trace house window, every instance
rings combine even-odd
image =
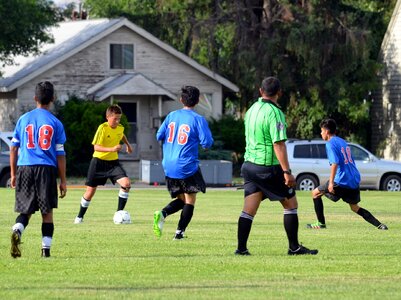
[[[113,69],[133,69],[134,67],[134,48],[133,44],[110,44],[110,68]]]

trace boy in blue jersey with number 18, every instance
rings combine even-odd
[[[10,155],[11,177],[11,187],[16,189],[15,211],[20,213],[16,219],[16,224],[12,227],[11,244],[11,256],[15,258],[22,256],[19,246],[21,242],[21,236],[28,225],[31,215],[40,209],[42,217],[42,257],[49,257],[54,229],[53,216],[53,208],[57,208],[58,203],[57,192],[57,174],[60,178],[60,199],[66,195],[66,164],[64,146],[66,139],[64,128],[62,124],[49,110],[51,104],[54,100],[54,88],[51,82],[45,81],[36,85],[35,96],[36,108],[20,117],[16,125],[12,140]]]
[[[314,206],[318,221],[311,224],[307,224],[307,228],[319,229],[326,228],[323,203],[321,196],[324,195],[336,203],[340,199],[349,204],[352,211],[364,218],[365,220],[381,230],[388,230],[387,226],[379,221],[368,211],[357,204],[360,202],[360,192],[359,188],[360,180],[360,174],[353,159],[350,148],[346,141],[336,135],[336,122],[332,119],[325,119],[320,123],[321,131],[321,135],[323,140],[327,141],[326,146],[327,157],[331,166],[331,171],[329,181],[323,185],[319,186],[312,191],[312,195],[314,202]]]
[[[184,238],[184,233],[192,218],[196,199],[196,194],[200,191],[205,193],[206,189],[206,185],[199,168],[198,147],[200,145],[205,149],[211,148],[213,141],[212,135],[205,118],[195,112],[194,107],[198,104],[200,92],[196,87],[190,86],[183,86],[180,100],[184,107],[182,109],[169,113],[159,129],[156,136],[158,141],[162,141],[163,147],[163,160],[162,162],[166,178],[166,182],[169,193],[174,200],[161,210],[154,213],[154,223],[153,228],[154,232],[157,237],[161,236],[165,218],[170,215],[182,210],[177,229],[174,237],[175,241]]]

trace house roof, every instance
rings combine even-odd
[[[42,53],[37,56],[32,55],[27,57],[19,56],[13,57],[15,65],[5,67],[1,70],[3,73],[0,79],[0,91],[5,92],[11,91],[35,77],[43,73],[92,44],[118,29],[124,26],[129,28],[136,33],[182,61],[186,63],[202,73],[218,82],[231,91],[238,92],[239,88],[233,83],[220,75],[201,65],[194,60],[173,48],[169,45],[163,42],[145,30],[134,24],[125,18],[117,19],[99,19],[63,22],[59,23],[58,26],[50,28],[50,32],[54,38],[54,43],[45,44],[41,47]]]
[[[381,52],[379,56],[383,56],[383,52],[388,46],[391,40],[394,39],[394,35],[396,34],[395,28],[397,21],[398,18],[401,18],[401,0],[397,0],[396,4],[394,8],[393,13],[388,26],[384,37],[381,46]]]
[[[89,89],[88,92],[89,95],[93,95],[94,99],[100,101],[105,99],[113,95],[165,95],[174,100],[177,99],[175,95],[160,85],[156,83],[142,74],[137,72],[131,72],[129,73],[124,73],[105,79]]]

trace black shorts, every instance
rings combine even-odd
[[[184,193],[189,194],[201,192],[204,193],[206,192],[206,185],[201,172],[199,168],[194,174],[187,178],[183,179],[176,179],[165,176],[166,180],[167,188],[172,198],[176,198],[180,194]]]
[[[102,160],[98,158],[93,157],[90,163],[87,176],[86,185],[92,187],[96,187],[99,185],[105,185],[109,178],[113,184],[118,180],[127,176],[126,172],[120,164],[118,160],[106,161],[108,160]]]
[[[57,168],[51,166],[39,165],[37,166],[19,166],[17,170],[16,179],[16,192],[15,211],[24,214],[32,214],[39,210],[40,210],[43,215],[51,212],[53,208],[57,208],[58,204],[57,185]]]
[[[356,204],[360,202],[360,192],[359,188],[355,189],[346,188],[336,185],[334,185],[334,194],[329,192],[328,189],[329,183],[328,180],[325,184],[317,187],[319,191],[323,193],[326,197],[335,202],[336,202],[341,199],[345,202],[351,204]]]
[[[241,169],[241,172],[244,178],[244,193],[245,197],[258,192],[262,192],[263,196],[262,200],[268,198],[272,201],[280,201],[285,199],[292,198],[296,194],[294,188],[291,188],[285,185],[285,181],[283,171],[280,165],[269,166],[265,166],[259,165],[249,162],[244,162]]]

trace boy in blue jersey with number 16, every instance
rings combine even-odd
[[[16,192],[15,211],[19,213],[15,223],[12,228],[11,243],[11,256],[15,258],[22,256],[19,246],[21,242],[21,236],[28,225],[31,215],[40,209],[42,217],[42,257],[49,257],[54,229],[53,216],[53,208],[57,208],[58,203],[57,192],[57,176],[60,176],[60,199],[66,195],[66,164],[64,146],[66,139],[64,128],[61,122],[49,111],[54,98],[54,88],[51,82],[46,81],[37,83],[35,93],[36,109],[22,115],[17,122],[13,135],[10,155],[11,177],[11,187],[15,188]]]
[[[360,174],[356,166],[352,155],[351,150],[346,141],[336,135],[337,126],[335,120],[331,119],[325,119],[320,123],[321,131],[321,135],[323,140],[327,141],[326,146],[327,157],[331,166],[331,171],[329,180],[324,184],[319,186],[312,191],[312,195],[314,202],[314,206],[317,218],[317,222],[306,225],[309,228],[317,229],[326,228],[323,203],[321,196],[324,195],[331,200],[336,202],[340,199],[349,204],[352,211],[364,218],[365,220],[381,230],[388,230],[387,226],[379,221],[367,210],[359,206],[360,198],[360,192],[359,188],[360,180]]]
[[[183,105],[182,109],[169,113],[159,129],[156,136],[158,141],[162,141],[163,147],[163,160],[162,162],[166,178],[167,188],[173,200],[165,207],[160,211],[154,212],[154,223],[153,228],[154,232],[157,237],[161,236],[165,218],[170,215],[182,210],[177,229],[174,237],[175,241],[184,238],[184,233],[192,218],[196,199],[196,194],[200,191],[205,193],[206,189],[206,185],[199,168],[198,147],[200,145],[205,149],[211,148],[213,141],[212,135],[205,118],[195,112],[194,107],[198,104],[200,92],[196,87],[190,86],[183,86],[180,100]]]

